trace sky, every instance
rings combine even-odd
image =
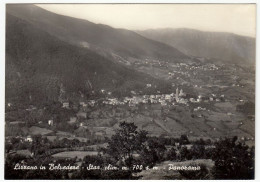
[[[163,28],[190,28],[204,31],[227,32],[248,36],[255,37],[256,27],[256,6],[253,4],[38,4],[38,6],[55,13],[87,20],[96,23],[106,24],[115,28],[123,28],[133,30],[139,30]]]

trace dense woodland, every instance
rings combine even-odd
[[[86,156],[83,160],[79,170],[48,170],[49,163],[54,163],[63,165],[74,164],[79,161],[77,158],[71,159],[56,159],[44,154],[47,153],[52,146],[42,136],[35,136],[32,144],[27,144],[30,146],[30,150],[34,152],[34,157],[23,157],[25,156],[8,154],[6,158],[5,169],[6,170],[5,179],[136,179],[140,171],[145,170],[144,167],[137,169],[132,167],[136,164],[151,168],[157,164],[166,161],[183,161],[199,159],[210,159],[214,161],[214,168],[208,169],[204,164],[200,164],[201,169],[199,172],[195,171],[186,171],[180,170],[179,172],[183,179],[254,179],[254,147],[249,147],[243,143],[239,142],[236,137],[230,138],[224,138],[214,142],[209,140],[205,141],[202,139],[196,141],[190,142],[187,136],[183,135],[178,139],[152,137],[148,137],[146,131],[142,130],[138,130],[134,123],[130,123],[122,122],[120,127],[108,142],[108,147],[100,149],[98,156]],[[47,169],[43,171],[39,169],[35,170],[14,170],[14,165],[22,162],[29,166],[36,166],[45,165]],[[104,170],[104,166],[110,165],[119,168],[116,170]],[[70,147],[84,145],[77,141],[71,141]],[[100,166],[100,169],[87,170],[89,165]],[[189,149],[185,146],[188,144],[193,146]],[[11,144],[16,145],[17,141],[13,140]],[[120,170],[126,166],[129,170]],[[138,154],[138,157],[134,157],[134,154]],[[170,149],[166,149],[167,145]],[[6,150],[9,148],[6,145]],[[207,146],[211,146],[209,149]]]

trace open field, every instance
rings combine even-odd
[[[67,152],[62,152],[52,155],[52,157],[59,158],[75,158],[75,157],[83,159],[84,157],[90,155],[88,156],[96,155],[99,153],[95,151],[65,151]]]
[[[31,152],[28,150],[17,150],[16,153],[20,155],[27,156],[31,156]]]
[[[149,135],[154,136],[167,135],[173,137],[178,137],[183,134],[185,134],[193,138],[215,138],[238,135],[238,137],[254,137],[254,122],[247,119],[247,116],[240,112],[236,111],[236,103],[232,102],[223,102],[207,103],[201,102],[203,103],[195,103],[188,107],[184,105],[170,106],[164,108],[159,104],[148,105],[136,108],[122,107],[117,106],[111,107],[104,106],[102,118],[101,121],[97,115],[91,121],[87,121],[86,124],[94,124],[100,127],[92,127],[96,130],[105,131],[107,136],[111,136],[114,130],[118,127],[118,123],[124,121],[133,122],[141,129],[148,131]],[[193,111],[193,108],[200,107],[198,106],[207,108],[203,111]],[[110,124],[107,122],[104,126],[102,121],[107,121],[108,119],[116,121]],[[108,116],[106,113],[110,111],[110,113],[121,112],[120,116],[113,114]],[[93,108],[94,112],[100,111],[103,109],[97,108]],[[120,111],[117,109],[120,108]]]
[[[29,128],[29,133],[32,135],[36,135],[40,134],[41,135],[45,135],[50,133],[54,131],[45,128],[41,128],[36,126],[33,126]]]

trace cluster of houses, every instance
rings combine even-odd
[[[175,76],[173,75],[178,74],[189,77],[191,76],[188,72],[176,71],[171,71],[173,72],[168,72],[169,77],[170,76]],[[178,77],[177,76],[177,78],[178,78]]]
[[[207,109],[202,107],[198,106],[200,107],[194,108],[194,111],[205,111]]]
[[[210,63],[204,64],[203,65],[192,63],[177,63],[177,64],[173,66],[179,68],[183,68],[183,67],[190,70],[196,70],[198,69],[207,71],[205,70],[216,70],[220,69],[219,67],[214,64]]]
[[[170,104],[174,105],[174,102],[179,103],[187,103],[188,101],[188,100],[181,97],[186,95],[181,88],[180,92],[178,88],[176,90],[176,94],[173,93],[169,94],[160,94],[144,95],[128,97],[125,97],[121,100],[120,100],[116,98],[108,98],[102,102],[103,104],[112,105],[124,105],[135,106],[142,103],[144,104],[148,104],[148,103],[152,104],[156,104],[159,103],[163,106]]]
[[[218,102],[225,101],[224,97],[226,97],[224,95],[220,95],[218,98],[216,94],[212,94],[208,97],[205,97],[199,94],[197,98],[188,98],[190,99],[185,98],[186,95],[181,88],[180,92],[178,88],[177,87],[175,95],[174,93],[168,94],[146,95],[129,97],[125,97],[122,101],[116,98],[107,98],[109,99],[103,101],[103,104],[114,105],[123,105],[128,104],[129,106],[133,106],[137,105],[141,103],[145,104],[149,103],[154,104],[160,103],[163,106],[170,105],[168,104],[174,105],[178,103],[188,105],[189,101],[191,103],[210,102]],[[198,110],[202,110],[206,108],[200,108],[200,107],[196,109]]]
[[[197,70],[198,69],[206,71],[211,70],[209,71],[219,70],[219,66],[218,68],[215,64],[205,64],[207,65],[197,66],[191,66],[187,68],[190,70]]]
[[[183,77],[190,78],[195,75],[197,75],[198,72],[203,71],[213,71],[218,70],[221,68],[213,64],[205,64],[201,65],[192,63],[189,64],[185,63],[178,63],[176,64],[170,64],[170,67],[175,68],[175,69],[168,72],[168,79],[170,79],[174,77],[178,80],[181,80],[182,83],[180,84],[184,85],[184,82],[186,85],[190,85],[190,83],[185,81]],[[198,87],[202,88],[202,86],[199,86],[197,85],[193,87]],[[195,71],[191,72],[193,70]],[[189,71],[187,70],[191,70]]]
[[[83,108],[87,107],[88,106],[92,106],[93,107],[95,105],[96,101],[94,100],[88,100],[87,102],[81,101],[79,102],[79,106]],[[70,109],[72,107],[69,101],[64,101],[66,102],[62,102],[62,107],[68,109]]]
[[[200,95],[196,98],[191,98],[188,100],[192,103],[194,103],[207,102],[205,103],[210,102],[219,102],[223,101],[222,102],[226,100],[224,99],[225,97],[224,95],[220,95],[219,98],[216,94],[212,94],[208,97],[205,97],[201,95]]]
[[[166,94],[162,94],[156,93],[158,94],[144,95],[137,95],[136,93],[132,93],[133,96],[129,97],[125,97],[121,99],[115,98],[106,98],[101,101],[89,100],[85,102],[83,101],[79,102],[79,104],[81,108],[85,108],[88,106],[93,107],[97,104],[101,103],[107,105],[127,105],[131,107],[133,107],[139,104],[160,104],[163,106],[180,104],[189,105],[188,103],[212,102],[217,102],[224,101],[224,95],[217,96],[216,94],[212,94],[208,97],[203,96],[198,94],[197,98],[187,98],[185,97],[186,95],[182,89],[176,88],[176,93]],[[63,104],[63,108],[68,108],[70,107],[69,102],[64,102]],[[147,84],[147,88],[151,86],[151,84]]]
[[[22,142],[27,142],[31,143],[33,140],[32,136],[30,135],[26,136],[17,136],[13,137],[9,136],[5,137],[5,142],[11,144],[12,144],[12,138],[14,138],[18,140],[20,141],[18,142],[24,143]]]

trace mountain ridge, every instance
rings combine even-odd
[[[115,54],[120,56],[124,59],[132,58],[143,59],[147,58],[167,60],[172,59],[170,60],[176,61],[177,59],[188,58],[187,56],[175,48],[173,47],[157,41],[151,40],[136,33],[136,32],[124,29],[116,29],[111,27],[107,25],[93,23],[87,20],[79,19],[67,16],[55,14],[33,5],[28,6],[20,5],[7,5],[7,12],[12,15],[30,22],[40,28],[54,36],[64,41],[81,46],[84,44],[93,50],[97,50],[97,53],[104,51],[107,55],[108,53]]]
[[[79,92],[86,96],[90,96],[94,90],[97,94],[102,89],[117,94],[117,96],[127,95],[132,90],[136,90],[146,87],[146,83],[151,83],[161,88],[165,86],[167,87],[167,83],[149,76],[143,73],[138,72],[123,65],[118,64],[92,51],[85,48],[80,48],[67,43],[52,36],[46,32],[42,31],[33,25],[7,13],[6,36],[6,99],[15,98],[22,100],[22,102],[28,102],[31,100],[42,102],[46,100],[58,100],[62,84],[64,86],[69,98],[73,98],[75,94],[80,96]]]
[[[231,32],[221,31],[215,31],[203,30],[192,28],[180,27],[182,28],[175,28],[168,27],[164,28],[159,28],[143,29],[138,29],[132,30],[136,32],[152,31],[165,31],[180,30],[197,31],[203,33],[207,33],[209,32],[214,33],[218,33],[229,34],[239,36],[255,39],[255,36],[245,35],[240,34]]]
[[[150,29],[142,31],[135,31],[138,33],[148,38],[165,43],[174,47],[175,47],[184,53],[191,56],[201,57],[214,58],[231,63],[240,64],[255,64],[255,39],[252,37],[244,36],[226,32],[211,32],[185,28],[174,29],[168,28],[163,29]]]

